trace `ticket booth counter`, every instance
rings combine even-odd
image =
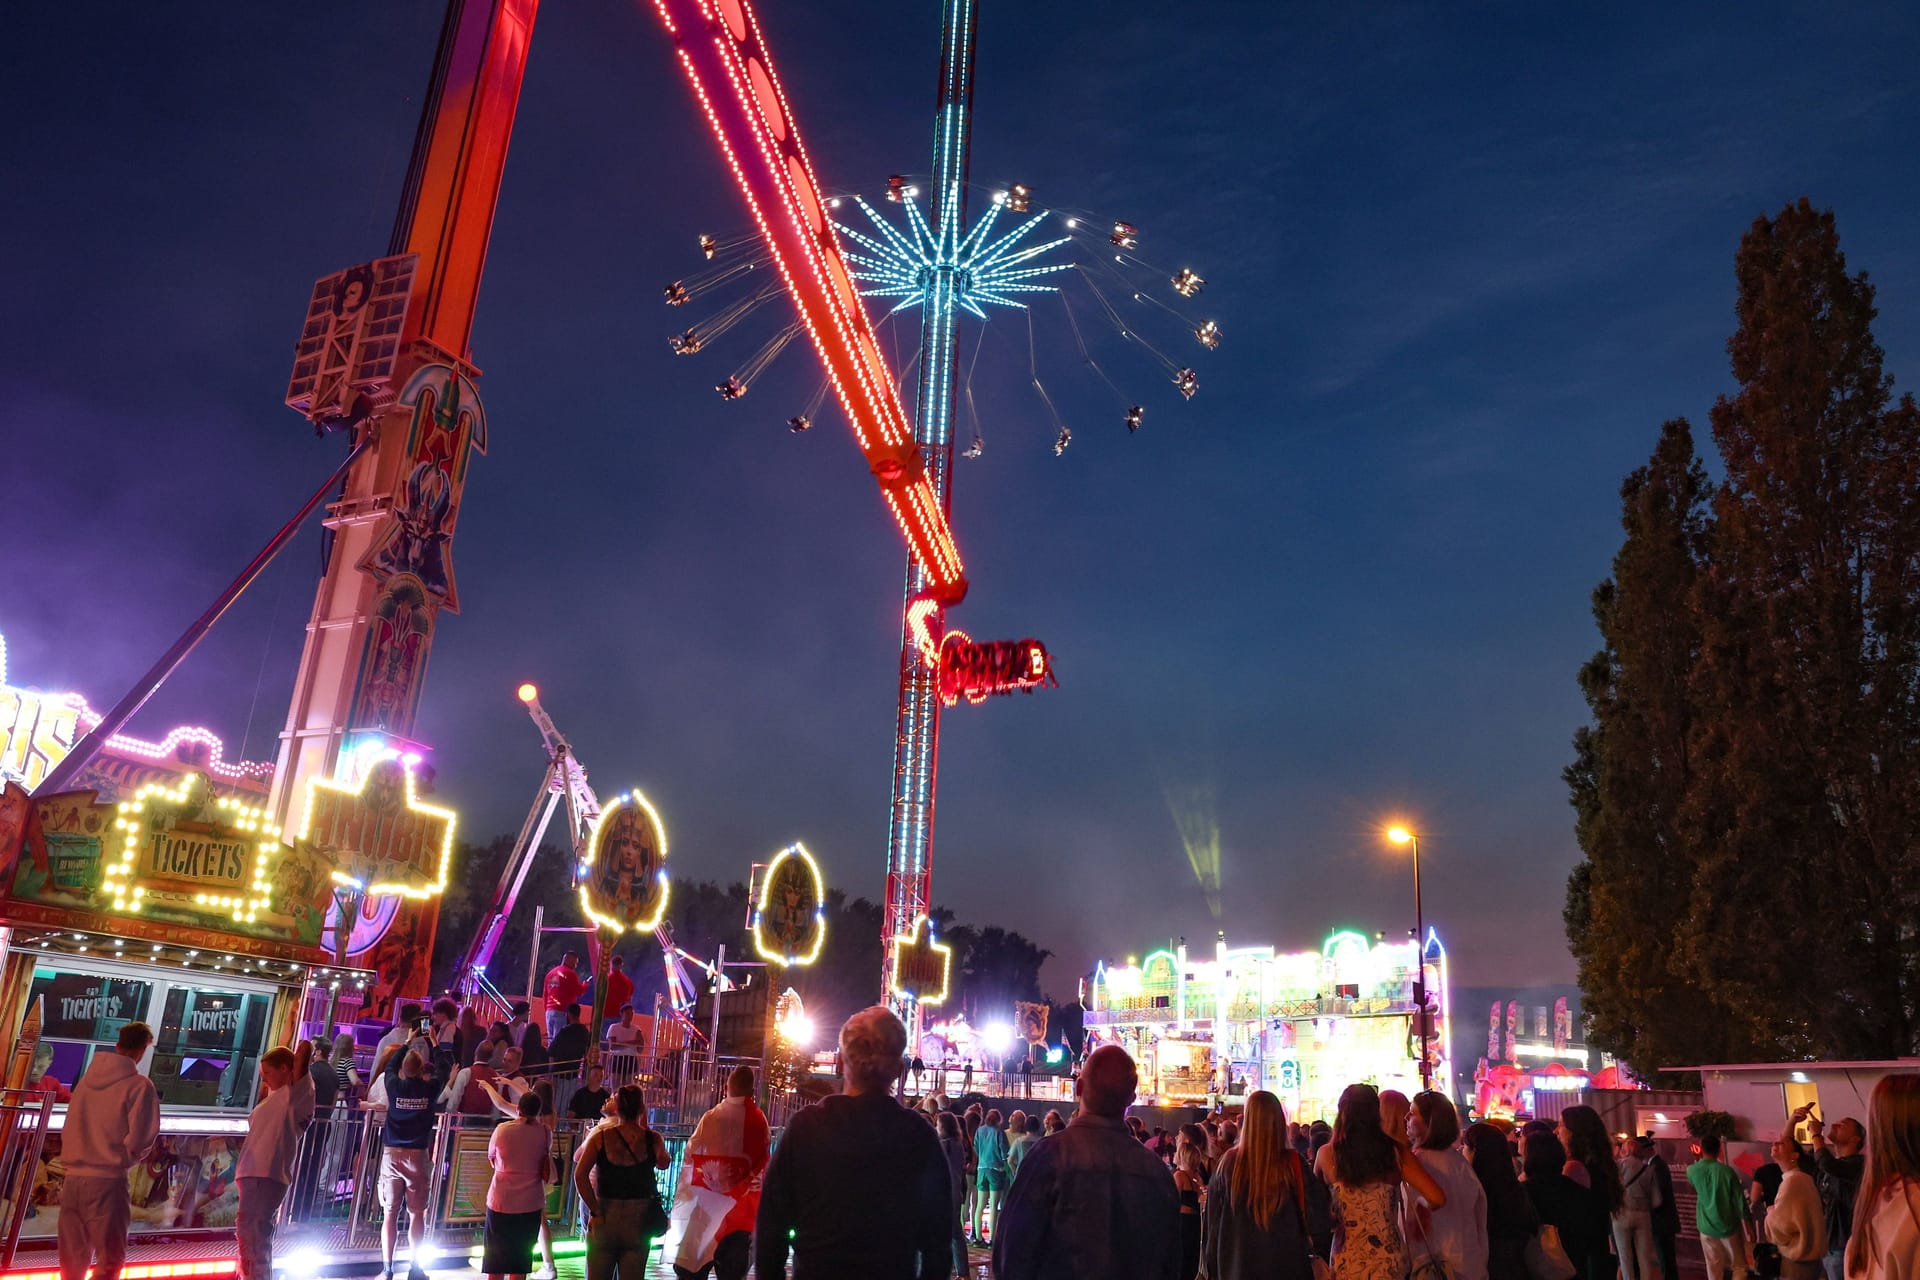
[[[155,1086],[161,1103],[161,1138],[147,1160],[130,1172],[134,1236],[231,1231],[238,1205],[234,1169],[250,1109],[258,1098],[260,1057],[270,1048],[290,1041],[303,996],[312,985],[365,982],[365,974],[73,931],[56,934],[15,928],[6,947],[5,973],[40,1017],[40,1040],[28,1082],[56,1098],[34,1172],[29,1210],[19,1233],[23,1243],[57,1235],[66,1100],[96,1055],[114,1052],[119,1031],[130,1021],[146,1021],[157,1037],[139,1066]]]

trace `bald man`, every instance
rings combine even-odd
[[[1136,1093],[1137,1075],[1132,1059],[1117,1045],[1098,1048],[1087,1060],[1078,1082],[1079,1110],[1063,1131],[1041,1140],[1022,1160],[1004,1207],[1004,1228],[996,1233],[993,1250],[995,1274],[1001,1280],[1177,1280],[1180,1268],[1178,1195],[1170,1171],[1129,1133],[1124,1116]]]

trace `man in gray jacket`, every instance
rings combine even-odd
[[[98,1053],[74,1089],[62,1130],[62,1159],[65,1169],[58,1222],[58,1251],[62,1280],[82,1280],[92,1262],[94,1280],[117,1280],[126,1257],[131,1211],[128,1171],[148,1154],[159,1134],[159,1112],[156,1088],[138,1069],[154,1035],[145,1023],[131,1021],[121,1029],[114,1053]]]

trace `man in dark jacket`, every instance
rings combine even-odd
[[[1844,1251],[1851,1232],[1855,1201],[1864,1173],[1864,1128],[1858,1120],[1850,1117],[1835,1121],[1829,1136],[1822,1121],[1810,1117],[1810,1108],[1795,1111],[1795,1120],[1806,1119],[1818,1172],[1816,1177],[1825,1216],[1828,1246],[1823,1265],[1828,1280],[1842,1280],[1844,1273]]]
[[[549,1073],[557,1078],[576,1079],[580,1076],[583,1062],[593,1043],[591,1031],[582,1021],[582,1005],[574,1002],[565,1011],[565,1023],[554,1036],[549,1047]]]
[[[952,1191],[947,1162],[931,1126],[895,1101],[890,1092],[905,1063],[906,1029],[889,1009],[875,1005],[851,1017],[840,1031],[839,1050],[845,1092],[800,1111],[790,1120],[766,1171],[754,1235],[755,1273],[762,1277],[784,1277],[791,1244],[794,1280],[944,1280],[951,1275]]]
[[[1038,1144],[1026,1155],[1004,1205],[1004,1227],[996,1230],[993,1241],[994,1271],[999,1280],[1176,1280],[1181,1262],[1178,1193],[1170,1171],[1128,1131],[1124,1116],[1136,1093],[1137,1073],[1132,1059],[1117,1045],[1107,1045],[1091,1053],[1078,1081],[1079,1110],[1063,1132]]]

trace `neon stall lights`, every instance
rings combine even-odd
[[[0,634],[0,782],[15,781],[31,792],[70,751],[77,740],[100,723],[102,716],[93,710],[82,695],[72,692],[50,693],[9,685],[5,636]],[[106,752],[156,761],[175,761],[179,747],[191,743],[205,749],[206,759],[195,766],[213,775],[229,779],[264,778],[274,771],[271,762],[226,761],[223,740],[212,730],[202,726],[177,727],[157,743],[122,734],[112,735],[103,746]]]
[[[783,89],[752,9],[742,0],[657,0],[656,7],[676,43],[678,58],[775,265],[795,304],[893,517],[941,603],[955,603],[966,594],[964,571],[946,516],[926,474],[896,387],[875,344],[871,323],[859,299]]]

